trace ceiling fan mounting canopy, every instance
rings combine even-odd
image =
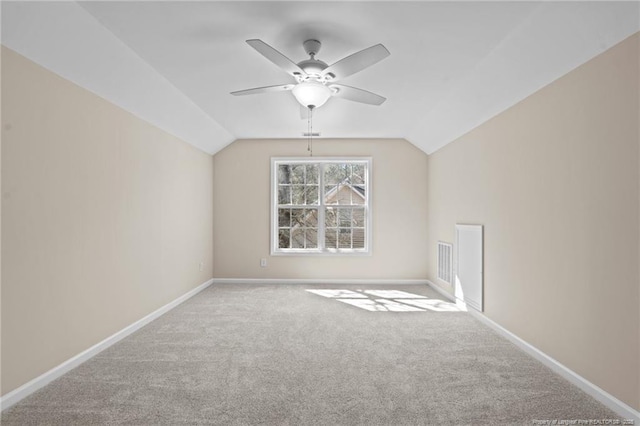
[[[334,82],[360,71],[374,64],[387,57],[390,53],[382,44],[378,44],[350,55],[331,65],[315,58],[322,45],[320,41],[313,39],[306,40],[303,44],[303,48],[311,58],[295,63],[271,46],[259,39],[246,40],[248,44],[270,61],[289,74],[296,80],[297,84],[283,84],[231,92],[235,96],[291,90],[294,96],[303,107],[311,109],[321,106],[331,97],[338,97],[357,102],[374,105],[380,105],[387,99],[379,95],[360,89],[340,84],[335,84]]]
[[[319,51],[322,45],[321,42],[315,39],[310,39],[303,42],[303,47],[306,53],[312,57],[314,57]]]

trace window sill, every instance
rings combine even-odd
[[[285,250],[271,251],[271,256],[282,256],[305,257],[317,257],[315,256],[324,257],[340,257],[363,256],[371,256],[371,250],[362,250],[340,251],[318,251],[298,250],[292,249],[294,250]]]

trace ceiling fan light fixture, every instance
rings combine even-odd
[[[292,89],[293,94],[299,103],[305,107],[310,108],[310,107],[317,108],[323,105],[332,95],[331,89],[323,84],[315,81],[307,81],[298,84]]]

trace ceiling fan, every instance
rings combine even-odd
[[[390,55],[389,51],[381,44],[377,44],[348,56],[331,65],[315,58],[321,47],[321,42],[314,39],[307,40],[302,44],[310,58],[296,64],[271,46],[259,39],[253,39],[245,41],[261,54],[295,79],[296,84],[283,84],[230,92],[236,96],[285,91],[291,91],[296,99],[307,111],[320,107],[331,97],[338,97],[357,102],[373,105],[380,105],[387,99],[381,96],[365,90],[336,83],[335,82],[360,71],[376,63]]]

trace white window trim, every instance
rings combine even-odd
[[[372,230],[373,226],[372,217],[372,196],[371,192],[372,172],[372,157],[271,157],[270,193],[270,255],[275,256],[370,256],[372,252]],[[366,210],[365,249],[320,249],[315,250],[309,249],[278,249],[278,225],[277,221],[278,195],[276,189],[278,164],[282,163],[291,164],[349,163],[350,162],[367,162],[367,169],[365,180],[365,192],[367,199]],[[324,204],[320,198],[323,191],[319,188],[324,188],[324,175],[320,172],[318,185],[319,191],[319,202],[318,223],[323,225],[318,227],[318,241],[324,241]]]

